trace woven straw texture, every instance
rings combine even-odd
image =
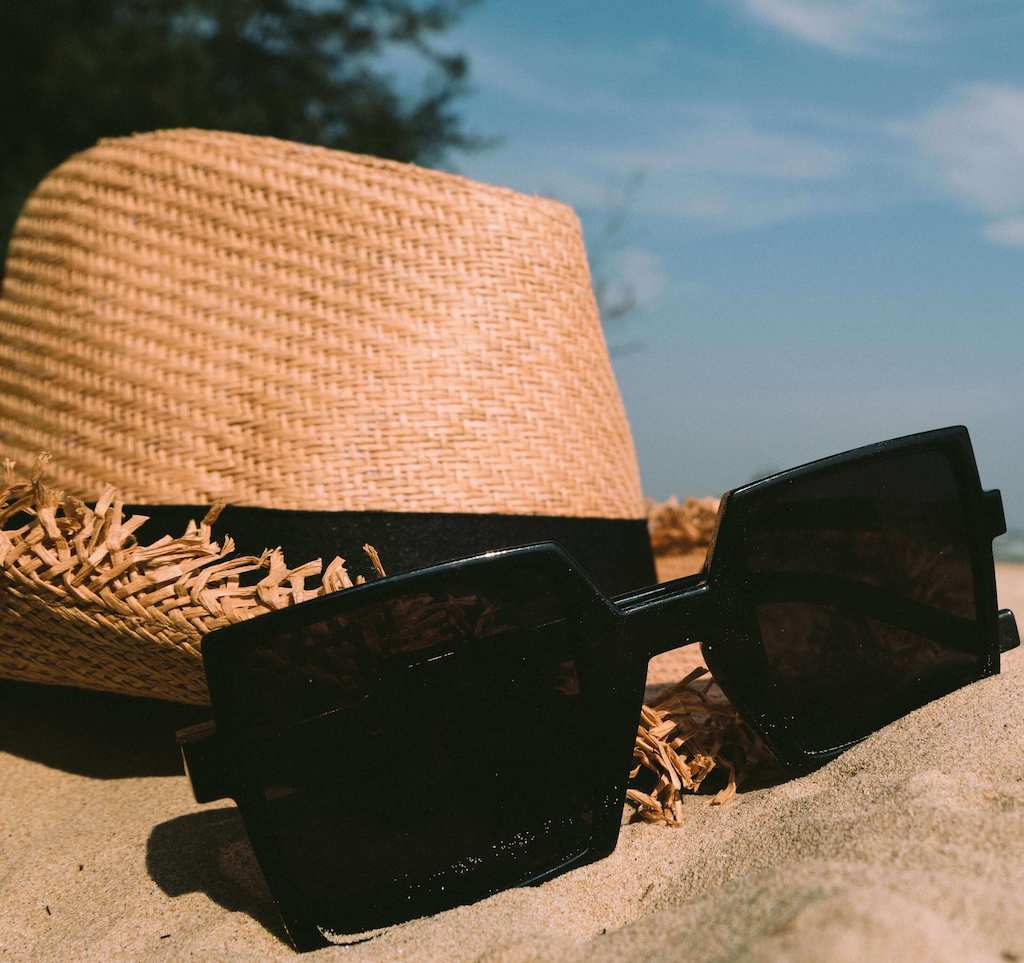
[[[49,457],[39,457],[28,481],[17,481],[14,462],[6,459],[0,491],[0,677],[103,690],[198,704],[209,702],[200,650],[203,634],[213,629],[353,585],[341,558],[335,558],[323,569],[319,559],[289,569],[280,550],[266,550],[259,556],[235,556],[230,536],[219,543],[211,540],[211,527],[220,509],[217,505],[177,537],[165,535],[148,544],[136,536],[147,520],[143,515],[124,516],[122,496],[111,486],[105,487],[94,507],[45,484],[42,474]],[[383,575],[376,553],[367,545],[372,562]],[[322,574],[313,588],[305,582]]]
[[[258,556],[236,556],[229,534],[219,543],[211,539],[211,528],[223,504],[219,502],[177,536],[166,534],[147,542],[144,515],[124,516],[122,495],[112,486],[105,486],[94,506],[50,486],[43,475],[55,473],[49,454],[37,456],[27,478],[18,478],[14,461],[5,459],[0,484],[0,677],[112,691],[202,705],[208,698],[201,658],[202,636],[213,629],[353,585],[342,558],[335,557],[324,567],[318,558],[290,568],[280,549],[266,549]],[[692,542],[707,548],[706,503],[690,499],[682,507],[673,502],[650,506],[651,541],[660,546],[683,531]],[[652,812],[670,819],[674,811],[674,797]],[[379,575],[385,570],[373,547],[364,547]]]
[[[28,465],[40,450],[54,453],[54,485],[91,501],[112,483],[128,503],[207,504],[215,500],[275,508],[503,513],[642,518],[644,511],[632,442],[597,316],[578,220],[564,205],[409,165],[244,135],[181,129],[107,140],[69,160],[46,178],[27,201],[10,242],[0,313],[0,455]]]

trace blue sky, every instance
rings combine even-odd
[[[1007,0],[691,0],[685,3],[482,2],[445,42],[470,55],[473,91],[461,105],[470,130],[502,139],[488,151],[453,158],[452,167],[477,179],[560,198],[579,211],[597,274],[637,303],[631,314],[605,328],[635,437],[645,488],[652,495],[718,493],[760,473],[874,440],[952,422],[970,426],[985,482],[1003,488],[1011,527],[1024,528],[1024,455],[1021,393],[1024,245],[1024,4]],[[616,210],[626,211],[622,230],[609,238],[607,227]]]

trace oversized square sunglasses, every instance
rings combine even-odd
[[[294,947],[311,949],[481,898],[513,886],[540,882],[611,853],[617,841],[650,657],[696,641],[719,686],[784,767],[798,771],[822,764],[891,720],[1000,669],[1000,653],[1018,643],[1013,615],[997,609],[991,539],[1006,530],[1000,493],[982,490],[968,431],[958,426],[891,440],[784,471],[725,494],[706,566],[700,574],[607,599],[555,543],[500,550],[351,588],[211,632],[202,643],[215,721],[178,734],[198,802],[233,796]]]

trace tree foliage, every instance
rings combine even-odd
[[[438,162],[450,147],[476,147],[477,141],[465,133],[453,106],[464,85],[468,62],[462,55],[444,52],[436,42],[474,0],[6,0],[0,10],[0,253],[25,196],[49,169],[103,137],[161,128],[187,126],[262,134],[428,164]],[[401,78],[412,72],[419,78],[403,92]]]

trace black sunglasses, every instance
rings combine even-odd
[[[212,632],[203,642],[203,657],[216,721],[178,733],[197,801],[234,797],[294,947],[311,949],[488,896],[507,887],[536,883],[612,853],[617,841],[650,657],[698,640],[715,680],[784,766],[797,771],[815,767],[909,710],[999,671],[1000,654],[1018,643],[1013,613],[997,610],[991,539],[1006,530],[1000,493],[982,490],[968,432],[956,426],[888,441],[786,471],[734,490],[724,497],[704,572],[609,600],[559,547],[550,543],[492,552],[351,588]]]

